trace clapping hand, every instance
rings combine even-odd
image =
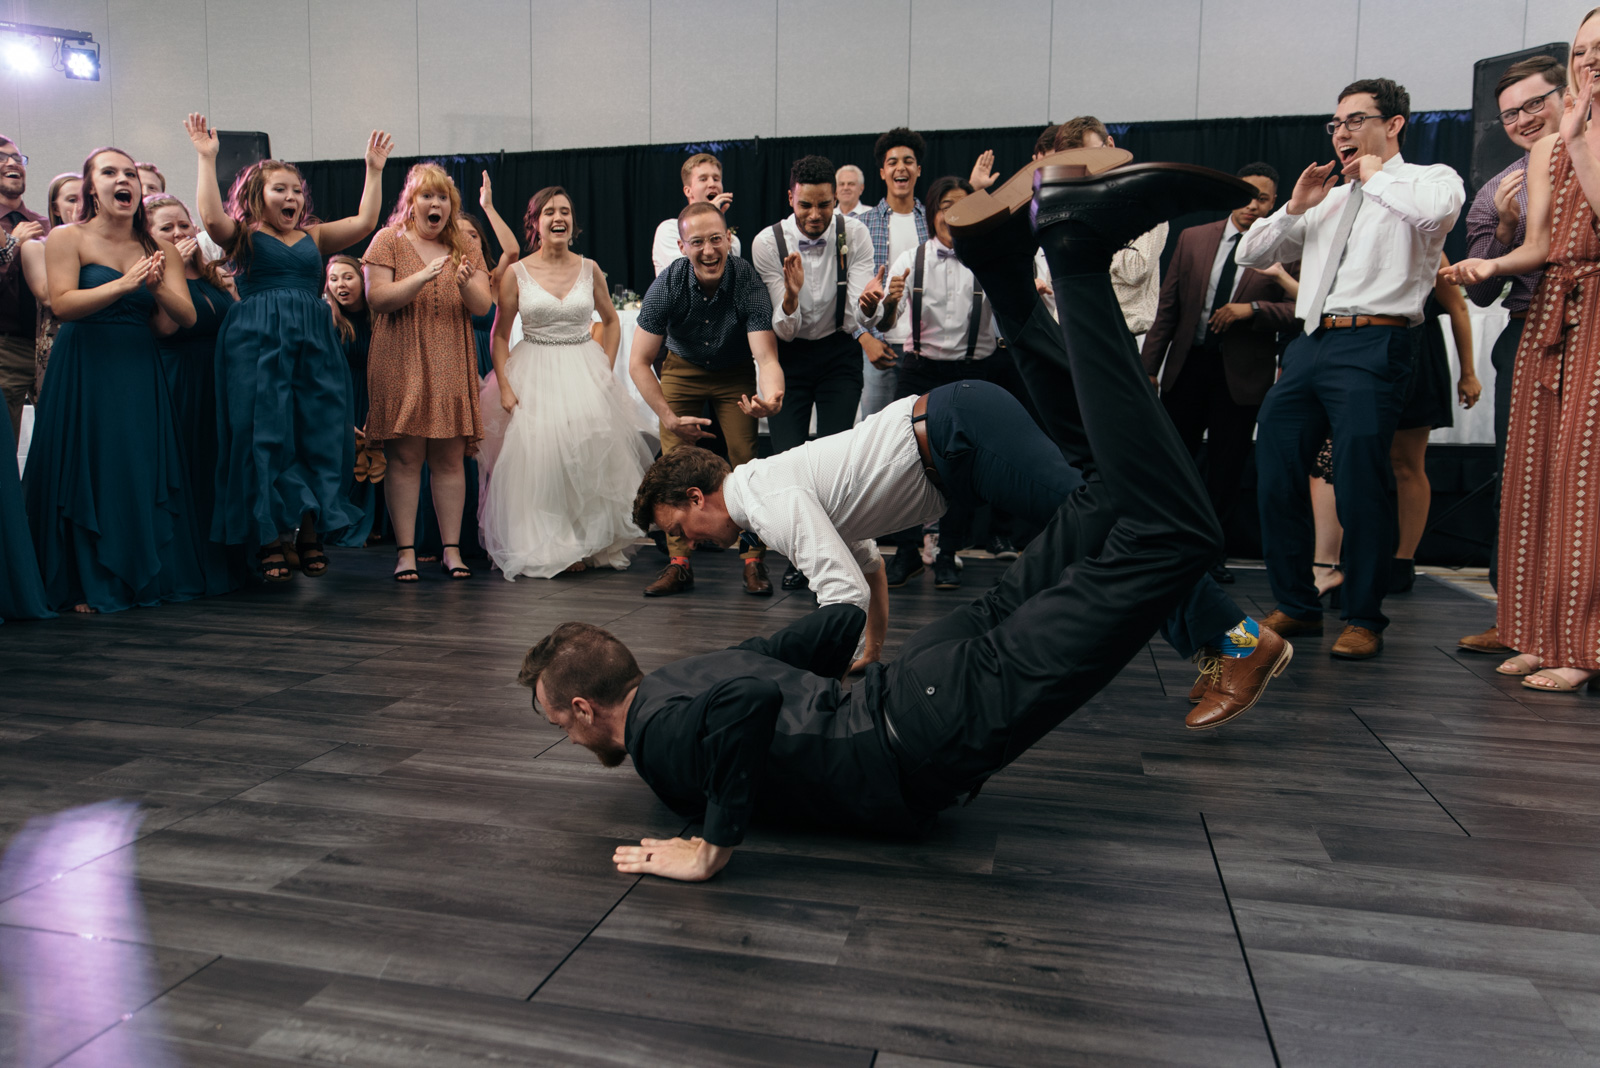
[[[798,252],[792,252],[784,258],[782,263],[783,277],[785,288],[785,306],[792,300],[797,300],[804,283],[804,269],[801,257]]]
[[[153,289],[159,287],[164,280],[165,272],[165,253],[159,250],[147,258],[147,264],[143,282],[145,287]]]
[[[477,268],[464,256],[454,271],[458,287],[465,289],[470,282]]]
[[[1493,198],[1494,207],[1498,217],[1496,237],[1502,245],[1511,245],[1514,238],[1517,224],[1520,220],[1521,207],[1517,197],[1526,185],[1526,169],[1513,172],[1500,183]]]
[[[973,167],[969,178],[969,182],[975,191],[984,191],[991,187],[998,178],[993,166],[995,157],[992,148],[981,153]]]
[[[1468,258],[1443,267],[1438,271],[1438,277],[1449,283],[1459,285],[1472,285],[1485,282],[1496,276],[1495,261],[1481,258]]]
[[[424,267],[422,273],[426,282],[430,282],[439,276],[450,263],[450,255],[443,255],[427,263]]]
[[[125,291],[131,292],[142,286],[149,286],[152,267],[162,253],[158,252],[148,256],[141,258],[124,273],[121,280]]]
[[[1336,161],[1321,165],[1313,164],[1307,167],[1296,182],[1286,206],[1288,213],[1292,215],[1302,214],[1321,203],[1338,180],[1338,176],[1334,173]]]
[[[220,148],[216,131],[209,129],[205,116],[198,113],[190,113],[185,119],[183,124],[186,131],[201,157],[215,159]]]
[[[381,171],[394,147],[394,140],[383,131],[374,131],[370,134],[365,154],[365,161],[368,171]]]

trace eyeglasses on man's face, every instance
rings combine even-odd
[[[1360,129],[1364,122],[1370,119],[1377,119],[1381,120],[1383,116],[1376,114],[1361,114],[1357,113],[1342,120],[1336,118],[1325,125],[1325,130],[1330,136],[1336,135],[1341,125],[1353,133]]]
[[[1517,107],[1508,109],[1499,113],[1498,117],[1501,124],[1505,126],[1511,126],[1520,120],[1521,115],[1536,115],[1542,113],[1549,97],[1554,94],[1563,92],[1563,87],[1555,87],[1540,95],[1530,99]]]
[[[24,166],[28,165],[29,159],[28,155],[12,152],[0,151],[0,161],[8,161],[17,163]]]

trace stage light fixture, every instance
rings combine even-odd
[[[47,66],[62,73],[70,80],[99,81],[101,76],[99,46],[88,31],[5,21],[0,21],[0,59],[11,73],[30,76]]]
[[[68,79],[94,81],[100,81],[100,67],[98,46],[92,42],[74,41],[62,43],[61,53],[65,74]]]

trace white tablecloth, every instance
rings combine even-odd
[[[1459,370],[1459,359],[1448,317],[1441,317],[1441,326],[1451,363],[1451,390],[1455,426],[1434,430],[1428,440],[1436,444],[1494,444],[1493,405],[1495,371],[1491,362],[1491,352],[1495,340],[1508,324],[1510,315],[1498,304],[1487,309],[1469,305],[1473,343],[1473,361],[1475,371],[1482,385],[1482,395],[1472,409],[1463,411],[1455,401],[1454,383]]]

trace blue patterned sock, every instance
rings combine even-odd
[[[1259,626],[1253,618],[1246,617],[1222,635],[1220,642],[1216,643],[1222,656],[1240,658],[1249,656],[1255,651],[1259,640]]]

